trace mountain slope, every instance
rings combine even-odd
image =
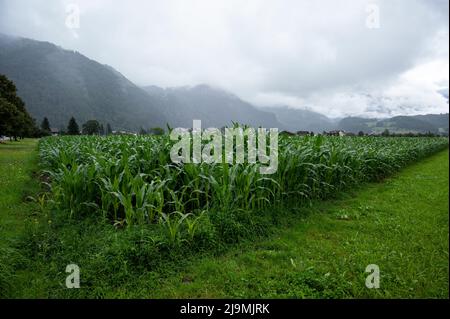
[[[274,114],[260,110],[230,93],[225,91],[202,84],[192,87],[178,87],[165,89],[154,86],[143,87],[151,97],[157,100],[164,105],[164,111],[169,123],[172,127],[182,127],[191,128],[193,119],[198,119],[202,120],[202,127],[221,127],[229,125],[233,122],[238,122],[242,124],[246,124],[256,127],[260,126],[268,128],[274,127],[277,128],[281,127]]]
[[[436,114],[418,115],[413,117],[428,123],[432,125],[436,128],[441,132],[449,132],[449,114],[448,113],[444,114]]]
[[[192,120],[201,118],[203,127],[220,127],[236,122],[254,126],[275,127],[281,130],[322,132],[338,128],[351,132],[380,132],[387,128],[393,132],[448,132],[448,114],[402,116],[381,120],[350,117],[337,121],[310,110],[291,108],[287,106],[258,108],[228,92],[205,85],[190,87],[163,88],[152,86],[141,88],[134,84],[113,68],[89,59],[80,53],[63,49],[51,43],[3,35],[0,32],[0,74],[4,74],[16,84],[19,96],[23,99],[30,114],[40,122],[45,116],[49,119],[52,127],[61,129],[66,127],[71,116],[75,117],[80,125],[90,119],[96,119],[105,124],[109,122],[116,131],[121,129],[137,131],[141,128],[164,127],[168,123],[173,127],[192,127]],[[441,92],[448,95],[448,89]]]
[[[376,126],[377,128],[386,129],[386,128],[391,131],[418,132],[429,132],[438,133],[438,129],[432,124],[424,121],[415,117],[407,116],[397,116],[392,118],[384,120],[379,121]]]
[[[341,119],[338,124],[338,128],[347,132],[352,132],[357,133],[361,131],[365,133],[371,133],[373,128],[376,124],[378,120],[376,119],[365,118],[357,117],[348,117]]]
[[[425,133],[429,132],[436,133],[448,133],[449,125],[449,113],[444,114],[434,114],[410,116],[398,116],[386,119],[361,118],[359,117],[348,117],[341,120],[338,125],[338,128],[350,132],[356,133],[360,131],[367,133],[380,133],[386,129],[387,129],[391,132],[400,133],[412,132],[413,133]]]
[[[48,117],[52,127],[65,128],[71,116],[75,117],[79,124],[91,119],[96,119],[104,123],[110,122],[114,129],[121,129],[136,130],[142,127],[165,126],[166,120],[161,111],[161,106],[140,88],[135,85],[118,72],[112,68],[89,59],[78,52],[65,50],[50,43],[21,38],[11,37],[0,34],[0,73],[4,74],[14,82],[18,89],[18,95],[24,100],[31,115],[39,121],[44,117]]]
[[[304,109],[293,108],[286,106],[280,106],[276,107],[265,107],[261,109],[271,112],[275,114],[277,119],[282,125],[282,129],[287,130],[292,132],[301,131],[312,131],[318,133],[335,129],[336,123],[324,115],[310,110]]]

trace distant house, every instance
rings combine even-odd
[[[56,136],[60,135],[60,130],[56,128],[51,128],[51,134],[52,136]]]
[[[136,136],[139,135],[135,132],[132,132],[123,130],[120,130],[116,131],[112,131],[112,134],[115,135],[132,135]]]
[[[346,135],[345,131],[341,130],[331,130],[333,131],[325,132],[324,131],[324,135],[331,136],[344,136]]]

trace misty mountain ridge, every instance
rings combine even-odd
[[[0,73],[4,74],[16,84],[19,96],[23,99],[30,114],[40,122],[46,116],[53,127],[65,129],[70,117],[74,116],[80,124],[92,119],[96,119],[105,124],[110,123],[114,129],[136,131],[141,128],[166,127],[167,122],[171,127],[192,127],[192,120],[201,119],[203,127],[222,127],[233,122],[269,128],[274,127],[292,132],[301,131],[312,131],[317,133],[337,129],[353,132],[363,131],[368,133],[379,132],[387,128],[394,132],[403,132],[409,130],[413,132],[448,132],[448,114],[408,116],[394,117],[390,119],[367,119],[355,117],[349,117],[341,119],[331,119],[322,114],[306,108],[297,108],[286,106],[257,107],[243,100],[231,92],[205,84],[190,86],[162,88],[154,85],[139,87],[113,68],[90,59],[76,51],[66,50],[51,43],[0,34]],[[449,93],[443,89],[441,94]]]
[[[174,127],[192,127],[192,122],[194,119],[201,120],[203,127],[222,127],[237,122],[256,127],[281,127],[282,124],[277,121],[276,117],[273,113],[264,111],[257,108],[251,104],[242,100],[235,95],[227,91],[204,84],[194,86],[170,87],[165,89],[155,86],[148,86],[144,88],[148,94],[165,106],[164,110],[164,114],[169,120],[170,125]]]
[[[395,116],[391,118],[384,119],[353,117],[347,117],[340,120],[336,128],[349,132],[357,133],[361,131],[365,133],[373,133],[378,134],[387,129],[391,132],[400,133],[425,133],[429,132],[437,134],[448,134],[449,130],[449,114],[433,114],[404,116]]]
[[[338,120],[334,119],[331,119],[324,115],[306,108],[296,108],[284,105],[281,106],[261,107],[261,109],[274,113],[277,119],[281,124],[280,129],[292,132],[300,131],[309,131],[317,133],[336,129]]]
[[[86,57],[78,52],[66,50],[51,43],[0,35],[0,73],[4,74],[16,84],[19,96],[23,99],[30,113],[39,121],[46,117],[54,127],[65,128],[69,119],[73,115],[80,124],[90,119],[97,119],[104,123],[110,123],[117,129],[137,130],[141,126],[149,127],[162,126],[167,122],[160,110],[160,106],[143,90],[134,84],[113,68],[99,63]]]

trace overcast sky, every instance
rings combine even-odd
[[[293,107],[307,107],[333,117],[348,115],[383,116],[448,112],[448,101],[436,91],[449,87],[449,33],[448,0],[288,0],[284,1],[254,0],[164,0],[154,1],[72,0],[66,1],[44,0],[0,0],[0,32],[48,41],[78,51],[92,59],[112,66],[138,85],[179,86],[204,83],[226,89],[257,105],[289,105]],[[78,29],[75,8],[69,4],[76,4],[80,12]]]

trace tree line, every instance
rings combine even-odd
[[[106,128],[96,120],[89,120],[82,125],[81,131],[80,128],[74,117],[71,117],[68,123],[66,130],[63,130],[57,133],[63,135],[81,135],[79,134],[88,135],[109,135],[113,133],[111,126],[108,122]],[[49,120],[45,117],[41,124],[41,131],[45,132],[47,136],[52,133],[50,126]]]
[[[39,127],[36,123],[36,120],[29,114],[22,99],[17,94],[17,89],[14,83],[5,76],[0,74],[0,136],[6,136],[16,140],[26,137],[40,137],[47,136],[52,134],[50,123],[46,116]],[[90,120],[83,124],[81,132],[74,116],[69,121],[66,131],[60,133],[71,135],[77,135],[82,134],[91,135],[95,134],[100,135],[105,135],[112,134],[111,124],[107,124],[106,129],[96,120]]]
[[[108,122],[105,128],[98,120],[89,120],[83,124],[81,130],[75,118],[71,117],[68,123],[66,130],[63,130],[57,133],[63,135],[100,135],[123,134],[133,134],[135,133],[122,131],[117,132],[113,131],[111,126]],[[139,133],[141,135],[151,134],[154,135],[163,135],[165,131],[161,128],[157,127],[146,130],[141,127]],[[41,125],[41,131],[45,132],[49,136],[51,132],[49,120],[45,117]]]
[[[16,140],[26,137],[39,137],[48,136],[56,132],[52,132],[51,125],[46,116],[38,127],[36,121],[28,112],[23,101],[17,94],[17,89],[14,83],[4,75],[0,75],[0,136],[6,136]],[[75,118],[71,117],[65,130],[61,130],[58,134],[65,135],[110,135],[114,133],[110,124],[108,123],[104,126],[96,120],[89,120],[83,124],[80,128]],[[152,128],[148,130],[141,128],[139,134],[156,134],[154,135],[164,134],[164,130],[160,128]],[[127,132],[118,132],[120,134]]]

